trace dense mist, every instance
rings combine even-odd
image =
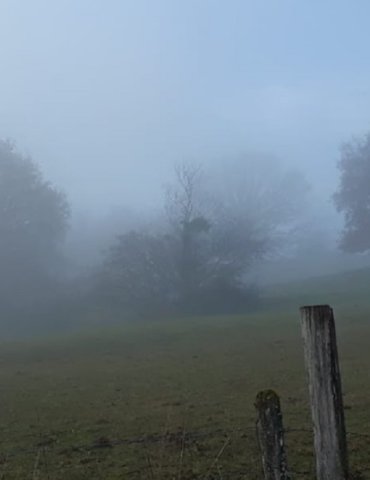
[[[11,319],[51,318],[63,325],[65,316],[76,319],[87,305],[99,308],[116,308],[129,316],[181,312],[245,311],[257,307],[263,285],[320,276],[370,265],[366,214],[354,208],[368,196],[356,197],[357,188],[346,159],[368,160],[366,141],[356,140],[344,153],[339,148],[355,135],[364,138],[370,123],[370,70],[364,60],[368,33],[367,21],[370,5],[364,1],[355,2],[233,1],[96,1],[4,0],[0,6],[2,74],[0,78],[0,175],[1,181],[0,204],[1,252],[1,297]]]

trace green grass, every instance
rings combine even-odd
[[[370,294],[370,272],[365,270],[344,275],[270,288],[264,292],[266,307],[259,312],[245,316],[181,319],[129,324],[42,338],[3,342],[0,349],[0,427],[0,452],[22,449],[35,449],[41,439],[53,444],[35,453],[8,458],[0,457],[0,479],[80,480],[117,479],[177,479],[206,478],[231,478],[261,478],[260,458],[253,428],[255,421],[254,400],[258,390],[273,388],[281,397],[285,425],[294,428],[311,428],[300,333],[298,307],[308,303],[329,303],[335,308],[348,431],[370,433]],[[103,436],[110,438],[139,438],[147,435],[231,428],[241,428],[231,436],[218,434],[205,438],[174,442],[166,441],[116,446],[110,449],[85,450],[74,452],[54,452],[49,449],[91,442]],[[289,433],[287,437],[288,461],[292,470],[312,473],[294,478],[313,478],[312,437],[307,433]],[[370,440],[349,436],[351,469],[370,479]]]

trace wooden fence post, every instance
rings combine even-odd
[[[343,406],[342,391],[337,348],[335,324],[333,310],[328,305],[319,305],[317,306],[308,306],[300,308],[302,333],[304,345],[305,361],[308,380],[313,424],[316,462],[316,474],[318,480],[348,480],[348,461],[346,435]]]
[[[262,459],[262,464],[265,480],[287,480],[290,478],[287,470],[287,464],[284,439],[284,431],[279,396],[272,390],[258,392],[255,405],[258,412],[257,428],[257,432]]]

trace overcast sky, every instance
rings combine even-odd
[[[0,0],[0,136],[14,138],[22,151],[31,153],[50,180],[64,188],[78,208],[103,209],[123,203],[150,204],[158,200],[162,182],[169,178],[172,163],[187,159],[210,161],[214,158],[229,157],[252,150],[274,154],[290,163],[302,167],[323,197],[328,196],[336,183],[335,163],[340,142],[355,134],[361,134],[370,128],[370,64],[368,54],[370,43],[370,0],[49,0]]]

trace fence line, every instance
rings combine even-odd
[[[341,381],[334,314],[332,308],[327,305],[306,306],[300,309],[303,344],[314,433],[314,440],[317,480],[347,480],[349,476],[348,456]]]
[[[132,438],[112,439],[108,437],[101,437],[89,443],[79,444],[73,444],[64,446],[52,447],[55,442],[48,439],[39,442],[30,448],[18,449],[0,452],[0,457],[12,457],[35,454],[42,448],[51,453],[64,453],[107,448],[111,448],[115,446],[141,444],[152,444],[165,441],[169,442],[173,442],[192,439],[203,438],[216,435],[228,435],[239,432],[243,432],[254,429],[256,427],[248,427],[244,429],[239,428],[204,430],[185,432],[173,432],[161,435],[155,434]]]
[[[245,434],[253,430],[257,435],[265,480],[289,480],[291,472],[300,475],[312,475],[313,472],[300,472],[288,470],[285,448],[284,435],[292,433],[308,433],[312,435],[315,449],[316,473],[317,480],[348,480],[349,476],[347,445],[347,436],[370,439],[370,434],[354,432],[346,432],[336,336],[333,310],[327,305],[300,308],[303,343],[313,427],[309,428],[283,427],[279,396],[271,390],[258,393],[255,405],[258,413],[257,423],[251,427],[187,431],[183,430],[171,433],[147,435],[135,438],[112,439],[103,435],[92,442],[78,445],[56,446],[57,441],[47,435],[33,447],[0,452],[0,457],[5,461],[10,458],[25,455],[37,455],[37,465],[41,453],[44,455],[52,453],[66,454],[72,452],[86,453],[98,449],[108,449],[121,445],[145,445],[163,442],[180,444],[183,450],[186,441],[220,435],[229,437],[212,464],[212,468],[228,444],[232,434],[238,433]],[[232,473],[223,472],[222,478],[235,480],[239,474],[237,470]],[[240,472],[240,478],[245,478],[246,471]],[[144,472],[144,468],[131,473]]]
[[[262,466],[264,474],[266,480],[289,480],[290,476],[288,470],[285,448],[284,431],[282,415],[279,396],[273,390],[261,391],[257,396],[255,405],[258,413],[257,429],[257,433],[262,460]]]
[[[173,442],[187,440],[194,440],[218,435],[223,436],[238,433],[256,432],[256,425],[241,428],[241,427],[223,429],[201,430],[195,430],[187,432],[172,432],[165,434],[155,434],[137,437],[112,439],[108,437],[101,437],[89,443],[51,446],[57,442],[46,439],[31,446],[30,447],[0,451],[0,458],[7,458],[37,454],[42,448],[49,453],[55,453],[60,454],[74,452],[90,451],[124,445],[138,445],[153,444],[161,442]],[[305,433],[313,435],[314,431],[310,428],[300,428],[287,426],[282,429],[285,434],[296,433]],[[348,431],[347,436],[370,439],[370,434]]]

